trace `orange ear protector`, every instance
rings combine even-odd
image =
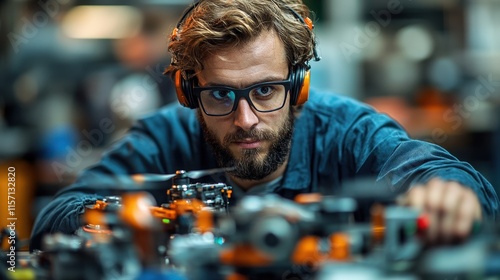
[[[290,76],[291,83],[290,95],[291,105],[302,105],[307,101],[309,96],[310,74],[309,65],[307,64],[297,64],[291,69]],[[198,101],[192,93],[193,83],[193,78],[185,79],[180,70],[175,72],[173,76],[177,97],[180,104],[185,107],[193,109],[199,106]],[[196,2],[189,7],[184,13],[172,33],[172,38],[177,38],[180,36],[179,31],[184,21],[191,12],[200,2]],[[289,7],[287,7],[292,14],[312,32],[314,27],[312,20],[307,17],[304,20],[299,14]],[[314,46],[313,53],[316,62],[320,60],[316,50],[316,41],[314,41]]]

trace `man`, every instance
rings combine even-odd
[[[166,72],[175,79],[179,101],[188,109],[174,104],[139,121],[121,141],[105,154],[99,163],[83,173],[74,185],[63,190],[38,216],[33,232],[31,249],[39,247],[42,234],[59,231],[72,234],[78,227],[80,215],[84,212],[84,207],[109,192],[94,183],[106,175],[148,173],[170,174],[178,170],[199,170],[220,167],[236,166],[235,170],[227,173],[223,179],[235,189],[236,197],[248,194],[276,193],[291,199],[299,193],[316,192],[326,187],[334,191],[349,179],[364,176],[374,176],[389,187],[370,192],[386,192],[391,195],[407,192],[402,203],[426,211],[431,219],[427,237],[429,242],[452,241],[466,237],[474,221],[498,215],[498,198],[490,184],[468,164],[459,161],[437,145],[409,139],[404,130],[393,120],[356,101],[326,92],[309,91],[309,60],[315,58],[315,41],[307,7],[298,0],[202,0],[184,15],[172,34],[169,46],[173,59]],[[153,193],[160,203],[164,199],[164,190]]]

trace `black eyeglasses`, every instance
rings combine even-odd
[[[286,80],[265,82],[253,85],[243,89],[238,89],[225,86],[193,87],[193,93],[198,99],[206,115],[213,116],[225,116],[236,110],[238,103],[241,98],[245,98],[250,105],[258,112],[270,112],[278,110],[282,108],[286,101],[286,97],[291,85],[290,77]]]

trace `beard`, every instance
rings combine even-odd
[[[201,114],[201,110],[198,110],[198,117],[204,137],[207,142],[212,148],[219,167],[235,167],[235,169],[229,173],[236,177],[247,180],[259,180],[264,178],[279,168],[286,160],[290,152],[293,129],[295,119],[294,114],[294,108],[290,107],[289,114],[284,123],[277,131],[267,131],[252,129],[249,131],[245,131],[240,128],[235,132],[225,136],[221,143],[207,126]],[[262,148],[244,149],[238,160],[229,150],[229,145],[233,142],[241,140],[246,138],[255,139],[261,141],[265,140],[271,143],[269,150],[263,157],[261,156]]]

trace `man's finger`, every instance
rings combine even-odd
[[[457,210],[455,224],[453,234],[460,239],[466,238],[470,233],[475,220],[478,220],[478,213],[481,209],[477,198],[473,192],[469,189],[464,188],[464,192],[461,200],[460,201],[460,206]],[[480,218],[480,213],[479,217]]]
[[[428,243],[435,243],[438,239],[440,233],[441,213],[441,206],[442,202],[446,189],[446,185],[444,181],[436,179],[431,179],[425,186],[426,193],[424,210],[429,217],[429,225],[426,236]]]
[[[447,185],[444,181],[437,179],[431,179],[425,186],[426,191],[425,206],[426,210],[434,212],[441,211],[442,201],[444,197],[447,190]]]
[[[437,210],[442,219],[439,222],[439,226],[438,233],[439,237],[446,243],[447,243],[454,239],[454,233],[456,225],[456,220],[457,212],[464,194],[464,188],[459,184],[455,182],[447,182],[444,187],[444,191],[441,203]]]
[[[417,185],[408,191],[406,195],[402,197],[399,201],[400,204],[407,206],[413,207],[417,209],[422,210],[424,209],[425,202],[425,198],[426,196],[424,186],[420,185]]]

